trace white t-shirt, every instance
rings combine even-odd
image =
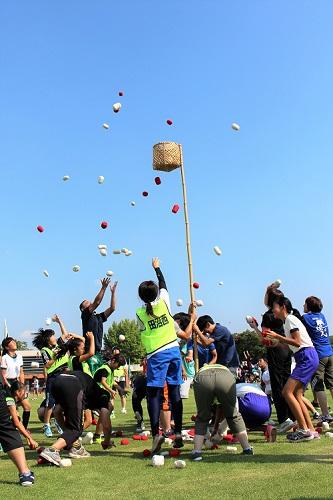
[[[291,314],[289,314],[286,319],[284,323],[284,331],[287,338],[292,338],[291,332],[292,333],[297,330],[299,331],[301,344],[299,348],[291,345],[289,347],[293,353],[297,352],[301,349],[305,347],[313,347],[312,341],[307,331],[305,326],[303,324],[298,318]]]
[[[253,384],[249,383],[240,383],[236,384],[236,392],[237,398],[241,398],[250,393],[252,393],[257,394],[262,396],[266,396],[259,385],[254,383]]]
[[[5,375],[7,379],[14,379],[18,378],[20,374],[20,370],[23,365],[23,359],[21,355],[16,353],[15,357],[11,357],[9,354],[5,354],[2,358],[1,363],[1,368],[5,370]]]
[[[268,369],[264,370],[262,373],[261,379],[262,377],[262,381],[265,385],[265,392],[268,396],[269,395],[271,394],[271,390],[270,375]]]

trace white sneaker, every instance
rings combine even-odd
[[[126,408],[122,408],[121,411],[122,414],[127,414],[127,412]]]
[[[287,432],[293,428],[296,425],[289,417],[286,421],[281,424],[280,425],[277,430],[278,435],[279,434],[283,434]]]
[[[80,448],[76,448],[72,447],[69,452],[69,457],[75,459],[88,458],[91,456],[89,452],[85,450],[85,449],[82,445]]]

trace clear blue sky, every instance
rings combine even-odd
[[[11,335],[27,339],[27,331],[43,326],[45,318],[57,311],[71,330],[80,330],[79,302],[84,298],[93,298],[98,289],[96,280],[111,268],[119,282],[119,306],[114,318],[133,317],[138,304],[137,285],[141,280],[153,277],[150,258],[159,255],[176,311],[176,298],[189,299],[182,210],[175,216],[170,211],[172,204],[182,202],[179,173],[162,174],[162,186],[155,186],[151,162],[153,144],[164,139],[183,143],[188,186],[195,278],[202,285],[197,296],[205,301],[204,313],[209,313],[234,331],[245,329],[245,314],[261,315],[264,286],[278,277],[284,281],[283,289],[299,308],[308,294],[320,295],[332,326],[332,205],[333,110],[332,89],[333,3],[329,1],[187,0],[113,2],[109,0],[89,1],[26,2],[22,0],[1,5],[0,43],[2,54],[0,89],[1,166],[0,321],[6,317]],[[126,246],[135,252],[132,257],[98,255],[97,244],[106,243],[110,249]],[[121,113],[114,115],[111,108],[121,88],[125,91]],[[231,131],[230,124],[235,121],[242,125],[239,133]],[[224,255],[216,257],[212,249],[215,244],[221,247]],[[110,227],[103,232],[98,223],[108,219]],[[105,185],[97,185],[97,176],[105,175]],[[36,232],[38,223],[46,227],[43,235]],[[109,132],[100,127],[105,120],[111,124]],[[164,124],[167,117],[175,120],[172,128]],[[79,274],[71,272],[74,264],[82,266]],[[41,275],[44,268],[51,274],[48,280]],[[66,184],[61,179],[66,173],[72,177]],[[142,190],[150,191],[147,200],[141,197]],[[130,200],[138,202],[135,208],[130,207]]]

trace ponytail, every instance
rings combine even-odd
[[[153,310],[152,304],[149,301],[146,305],[146,311],[147,315],[154,317],[155,317]]]

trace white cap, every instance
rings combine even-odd
[[[103,184],[105,179],[104,176],[99,176],[98,178],[98,182],[99,184]]]
[[[80,266],[78,265],[74,265],[72,269],[74,272],[79,272],[80,270]]]
[[[240,130],[240,125],[234,122],[231,126],[233,130],[238,131]]]
[[[217,246],[213,246],[215,247],[213,248],[216,255],[220,256],[222,254],[222,250]]]

